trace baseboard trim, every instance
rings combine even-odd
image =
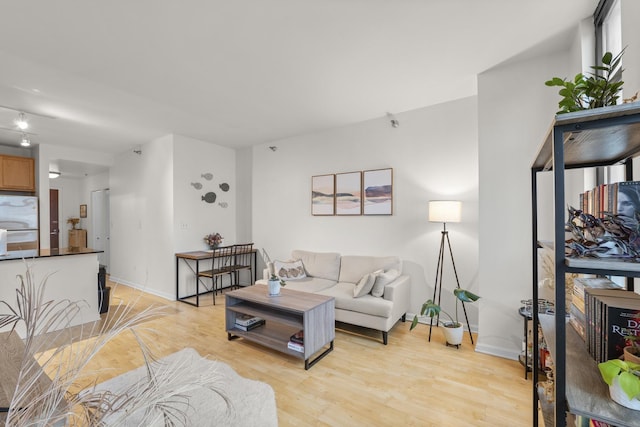
[[[112,276],[110,276],[109,280],[117,284],[122,284],[142,291],[171,301],[176,301],[175,295],[171,294],[164,293],[133,282],[123,279]]]
[[[499,347],[490,345],[486,345],[479,342],[476,345],[476,351],[482,353],[490,355],[504,358],[512,360],[518,360],[520,352],[506,349],[502,347]]]
[[[429,317],[424,317],[420,316],[419,315],[420,319],[418,323],[429,326],[428,325],[430,324],[429,319],[430,321]],[[413,319],[416,315],[413,313],[407,313],[406,318],[408,322],[412,321]],[[478,328],[477,325],[470,325],[471,332],[476,333],[478,332]],[[469,330],[469,325],[465,325],[465,330]],[[435,327],[435,322],[434,325]]]

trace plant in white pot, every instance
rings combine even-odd
[[[610,395],[613,400],[621,405],[634,410],[640,410],[640,364],[633,363],[618,359],[613,359],[597,364],[603,379],[609,386]]]
[[[442,325],[446,340],[448,344],[457,346],[461,344],[464,330],[464,325],[458,319],[458,303],[465,302],[471,303],[476,301],[481,297],[465,289],[457,288],[453,292],[456,298],[455,318],[441,308],[440,306],[430,299],[423,304],[419,315],[431,317],[437,316],[439,321]],[[413,330],[418,325],[419,317],[415,315],[409,330]],[[438,317],[441,313],[448,317],[450,321],[443,321]]]
[[[271,296],[275,296],[280,294],[280,289],[281,287],[286,286],[286,282],[274,274],[271,274],[270,279],[269,277],[268,283],[269,295]]]

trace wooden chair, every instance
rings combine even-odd
[[[233,283],[233,278],[234,272],[233,268],[234,262],[234,246],[225,246],[223,247],[219,247],[213,250],[212,257],[212,267],[210,270],[206,270],[199,272],[198,279],[203,278],[210,278],[212,281],[212,286],[213,302],[215,306],[215,295],[220,288],[218,288],[218,280],[224,276],[229,274],[231,286]]]
[[[240,286],[240,273],[243,269],[249,271],[249,281],[246,285],[253,285],[253,266],[252,262],[253,254],[253,243],[249,243],[245,244],[237,244],[235,245],[233,269],[234,273],[235,285],[238,289]]]

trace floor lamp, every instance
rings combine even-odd
[[[429,201],[429,213],[428,218],[430,222],[443,222],[443,230],[441,233],[441,238],[434,289],[433,301],[435,302],[437,297],[437,303],[439,306],[441,302],[442,282],[444,261],[445,241],[448,248],[451,260],[456,281],[457,288],[460,288],[458,276],[446,226],[446,222],[460,222],[461,218],[461,201],[435,200],[437,201]],[[468,318],[464,302],[462,302],[466,322],[469,329],[469,334],[472,344],[474,343],[472,335],[470,330]],[[431,338],[431,334],[434,318],[430,317],[429,342]],[[435,324],[437,325],[439,321],[439,313]]]

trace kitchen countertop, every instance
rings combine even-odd
[[[61,248],[57,249],[43,249],[37,250],[37,249],[26,251],[20,251],[20,253],[11,253],[0,257],[0,261],[9,260],[18,260],[23,258],[27,259],[38,258],[43,258],[63,256],[69,256],[85,254],[103,253],[103,250],[97,250],[90,248],[80,248],[76,249],[68,248]]]

